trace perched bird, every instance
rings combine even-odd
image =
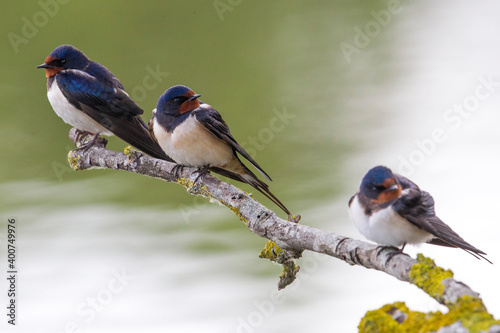
[[[249,184],[267,197],[289,215],[290,211],[270,191],[267,184],[261,180],[241,162],[236,153],[244,157],[269,180],[272,180],[267,174],[257,163],[236,141],[231,134],[229,128],[217,110],[199,100],[200,95],[194,93],[190,88],[180,85],[169,88],[159,99],[157,105],[149,122],[149,129],[165,153],[181,166],[197,167],[200,174],[197,179],[210,171],[215,172],[229,178]]]
[[[140,116],[144,112],[129,96],[125,91],[121,83],[107,68],[96,62],[92,61],[81,51],[70,45],[61,45],[51,52],[43,64],[36,67],[45,69],[47,79],[47,94],[49,101],[57,115],[67,123],[87,134],[91,133],[95,135],[92,141],[82,148],[87,149],[94,144],[100,134],[110,136],[114,134],[125,141],[153,157],[172,161],[151,137],[146,125]]]
[[[389,168],[382,166],[377,166],[368,171],[362,180],[359,191],[349,200],[349,214],[357,229],[368,239],[384,246],[402,247],[397,253],[402,253],[406,244],[428,243],[443,246],[460,248],[479,259],[480,257],[491,263],[488,259],[483,256],[487,254],[469,244],[435,215],[433,197],[427,192],[421,191],[419,187],[407,178],[393,173]]]

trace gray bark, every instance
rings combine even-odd
[[[96,145],[85,151],[79,150],[71,151],[68,155],[69,164],[76,170],[98,169],[102,168],[117,170],[123,170],[163,180],[167,182],[178,183],[187,188],[188,192],[193,195],[199,195],[216,200],[233,211],[246,225],[251,232],[276,243],[285,253],[281,255],[281,260],[275,260],[283,264],[288,260],[300,257],[302,251],[307,250],[327,255],[341,260],[351,265],[356,265],[371,269],[379,270],[400,280],[414,284],[410,278],[409,273],[413,265],[419,262],[405,254],[389,255],[397,249],[391,248],[381,248],[366,242],[349,238],[332,232],[328,232],[281,218],[246,193],[234,186],[209,175],[193,184],[197,176],[196,169],[188,168],[181,170],[178,180],[172,172],[175,164],[150,157],[140,152],[132,150],[126,154],[105,149],[106,142],[102,138]],[[436,299],[439,303],[448,305],[457,301],[457,298],[466,295],[474,297],[480,296],[465,284],[451,278],[443,280],[444,290],[442,297],[430,296]]]

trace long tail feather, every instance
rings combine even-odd
[[[468,245],[467,247],[461,246],[462,241],[459,243],[447,241],[441,238],[435,238],[430,241],[427,243],[431,244],[449,247],[459,248],[470,254],[476,258],[479,259],[481,258],[485,260],[491,264],[493,264],[490,260],[485,257],[486,253],[476,248],[462,240],[463,242],[464,243]]]
[[[273,194],[269,191],[268,185],[259,179],[247,168],[243,165],[246,173],[247,174],[243,175],[235,173],[228,170],[217,167],[210,167],[210,171],[212,171],[228,178],[242,182],[250,185],[260,192],[281,209],[288,215],[291,215],[291,213],[281,201]]]

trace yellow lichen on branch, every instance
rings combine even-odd
[[[273,262],[275,262],[282,265],[283,270],[278,283],[278,289],[282,289],[292,283],[296,278],[296,274],[299,272],[300,268],[290,256],[273,242],[274,241],[269,240],[266,244],[265,248],[260,253],[259,257],[264,259],[268,259]]]
[[[176,164],[152,158],[127,146],[123,154],[105,149],[106,140],[99,140],[89,149],[78,149],[68,153],[68,160],[73,170],[104,169],[122,170],[160,179],[184,186],[190,194],[203,196],[214,202],[224,205],[233,211],[238,218],[244,222],[250,231],[269,240],[260,256],[282,265],[283,269],[278,288],[283,288],[293,282],[299,269],[294,260],[301,257],[302,251],[307,250],[323,254],[340,259],[351,265],[357,265],[384,272],[400,280],[416,285],[440,303],[448,307],[448,313],[425,313],[410,311],[403,302],[386,305],[380,309],[367,312],[359,326],[360,332],[423,332],[436,331],[447,325],[447,332],[451,332],[457,327],[467,329],[472,333],[490,329],[490,333],[497,332],[500,325],[486,309],[478,294],[463,283],[454,279],[452,272],[436,266],[432,260],[419,255],[414,259],[405,254],[392,255],[398,250],[388,248],[382,251],[377,246],[305,225],[296,223],[298,218],[292,221],[279,218],[276,214],[259,203],[248,194],[229,184],[209,175],[194,184],[194,174],[196,170],[189,168],[177,170]],[[77,147],[81,148],[84,141],[81,137]],[[74,141],[77,137],[69,134]]]
[[[464,296],[458,299],[456,303],[450,303],[449,309],[448,313],[444,314],[439,311],[426,313],[409,310],[405,303],[399,302],[388,304],[377,310],[372,311],[368,311],[362,319],[358,327],[360,333],[373,333],[377,332],[392,333],[433,332],[438,330],[443,327],[459,322],[471,333],[478,333],[482,331],[486,331],[493,325],[500,325],[500,321],[494,319],[492,315],[488,313],[482,302],[479,298],[467,296]]]
[[[425,257],[421,254],[417,254],[417,259],[418,263],[412,266],[409,274],[411,282],[423,290],[432,297],[438,300],[442,300],[444,288],[442,281],[448,278],[452,278],[454,273],[450,270],[444,270],[443,268],[436,266],[433,260]]]
[[[409,274],[411,283],[416,285],[432,297],[447,306],[449,311],[444,315],[441,311],[425,313],[409,310],[405,303],[399,302],[388,304],[377,310],[368,311],[362,319],[358,327],[360,333],[385,332],[392,333],[433,332],[458,322],[471,333],[477,333],[488,330],[493,325],[500,325],[500,321],[496,320],[487,310],[480,298],[467,295],[459,297],[453,302],[443,299],[443,293],[445,288],[444,281],[453,277],[453,272],[436,266],[433,260],[418,253],[417,263],[412,266]]]

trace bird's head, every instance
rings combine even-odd
[[[46,71],[46,77],[52,77],[60,71],[66,69],[77,69],[82,70],[88,65],[90,61],[88,57],[82,52],[76,48],[70,45],[61,45],[52,51],[46,59],[44,63],[36,67],[39,68],[44,68]]]
[[[178,116],[184,114],[193,110],[200,106],[200,102],[198,99],[201,95],[197,94],[192,90],[185,86],[180,85],[176,85],[166,90],[164,94],[159,98],[157,105],[156,112],[158,112],[174,116]]]
[[[360,192],[363,194],[373,202],[379,204],[388,202],[398,198],[401,194],[402,188],[395,176],[389,168],[382,166],[378,166],[369,170],[367,174],[363,178],[360,188]]]

